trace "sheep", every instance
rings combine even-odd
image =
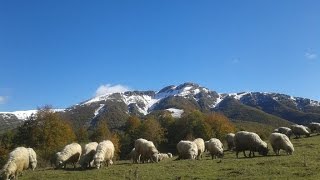
[[[106,162],[107,164],[107,166],[114,164],[113,163],[112,159],[114,158],[114,153],[115,149],[113,144],[110,140],[106,140],[99,143],[96,150],[96,154],[94,156],[94,163],[97,169],[99,169],[102,165],[103,162]]]
[[[81,167],[84,169],[85,168],[91,167],[91,163],[92,165],[94,155],[95,155],[98,144],[97,142],[91,142],[87,144],[86,144],[84,148],[84,151],[81,157],[79,162]]]
[[[310,133],[305,126],[301,125],[298,125],[296,124],[291,126],[292,132],[296,137],[296,138],[300,138],[301,135],[306,135],[304,136],[309,137],[310,135]]]
[[[27,148],[27,149],[29,153],[29,164],[32,170],[34,171],[35,167],[36,169],[37,163],[37,156],[35,152],[32,148]]]
[[[320,123],[315,122],[311,122],[308,126],[311,132],[312,133],[317,132],[319,135],[320,131]]]
[[[277,133],[272,133],[269,137],[269,141],[273,149],[273,151],[277,154],[275,155],[279,155],[279,153],[280,149],[281,149],[285,150],[288,155],[292,155],[293,151],[294,153],[294,149],[293,145],[289,139],[285,134]]]
[[[275,129],[274,133],[275,132],[287,135],[288,139],[289,137],[289,140],[292,134],[292,130],[290,128],[286,127],[279,127],[278,129]]]
[[[244,131],[240,131],[236,133],[234,139],[236,155],[237,159],[238,157],[238,153],[241,151],[243,151],[244,156],[247,157],[245,151],[248,150],[250,151],[249,157],[251,157],[251,153],[254,157],[254,152],[259,152],[260,155],[266,156],[268,153],[268,148],[267,143],[261,140],[261,139],[256,133]]]
[[[208,152],[208,145],[209,141],[205,141],[205,152]]]
[[[226,141],[228,146],[228,150],[230,151],[233,150],[234,146],[234,138],[235,134],[233,133],[228,133],[226,136]]]
[[[150,162],[158,162],[158,153],[159,153],[157,149],[153,143],[152,141],[149,141],[145,139],[140,138],[135,141],[135,149],[138,154],[139,156],[140,154],[140,159],[142,163],[146,162],[150,160],[152,161]]]
[[[56,168],[66,168],[66,164],[68,163],[72,163],[74,167],[75,168],[76,168],[76,164],[79,160],[81,156],[82,150],[81,146],[77,143],[73,143],[65,146],[61,152],[56,153],[57,158],[56,159]]]
[[[29,160],[30,158],[29,152],[27,148],[23,147],[17,147],[9,154],[9,158],[7,162],[4,166],[2,170],[2,178],[7,180],[12,179],[16,179],[19,174],[22,174],[22,171],[29,168],[30,162]]]
[[[170,158],[168,154],[166,153],[159,153],[158,156],[158,160],[161,161],[165,159],[169,159]]]
[[[130,159],[132,159],[132,162],[135,163],[139,163],[140,159],[140,156],[136,151],[134,147],[129,154]]]
[[[198,150],[198,154],[197,159],[200,159],[200,156],[202,159],[202,154],[205,150],[205,144],[203,139],[202,138],[198,138],[196,139],[192,142],[196,143]]]
[[[171,158],[173,157],[172,153],[167,153],[170,159]]]
[[[184,140],[180,141],[177,145],[177,148],[179,155],[178,159],[192,159],[192,160],[196,158],[198,154],[198,149],[196,143],[195,143],[191,141],[185,141]]]
[[[217,158],[222,158],[224,155],[223,149],[223,145],[220,140],[215,138],[211,138],[208,142],[208,151],[210,152],[212,159],[219,157]]]

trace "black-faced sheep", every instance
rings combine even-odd
[[[105,161],[107,164],[107,166],[112,165],[113,163],[112,159],[114,158],[114,153],[115,149],[113,143],[111,141],[107,140],[106,140],[99,143],[96,150],[96,154],[94,156],[94,163],[97,169],[99,169]]]
[[[79,160],[82,152],[82,150],[81,146],[77,143],[73,143],[65,146],[61,152],[56,153],[57,158],[56,159],[56,168],[66,168],[67,163],[69,163],[73,164],[73,167],[76,168],[76,164]]]
[[[244,131],[240,131],[236,133],[234,139],[236,155],[237,159],[238,157],[238,153],[242,151],[243,152],[245,157],[247,157],[245,153],[246,150],[249,150],[250,152],[249,156],[250,158],[252,154],[254,157],[254,152],[258,152],[261,155],[265,156],[268,154],[268,150],[267,143],[261,140],[261,139],[256,133]]]
[[[273,151],[277,154],[275,155],[279,155],[280,149],[285,150],[287,154],[291,155],[294,151],[294,149],[293,145],[289,139],[285,134],[277,133],[272,133],[269,137],[269,141],[273,149]]]
[[[195,143],[191,141],[182,141],[184,140],[180,141],[177,145],[177,149],[179,154],[179,159],[195,159],[197,157],[198,153],[198,149],[196,143]]]
[[[84,148],[84,150],[79,162],[81,167],[83,168],[87,168],[91,167],[91,166],[93,163],[93,158],[96,152],[96,151],[98,144],[97,142],[91,142],[87,144],[86,144]]]

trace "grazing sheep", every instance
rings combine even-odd
[[[132,162],[135,163],[139,163],[140,159],[140,156],[136,151],[134,147],[129,154],[130,159],[132,159]]]
[[[234,138],[235,134],[233,133],[228,133],[226,136],[226,141],[228,146],[228,150],[230,151],[233,150],[234,146]]]
[[[27,148],[27,149],[29,153],[29,164],[32,170],[34,170],[36,168],[37,164],[37,156],[35,152],[32,148]]]
[[[84,151],[81,157],[79,162],[81,167],[83,168],[87,168],[91,167],[91,163],[92,165],[94,155],[95,155],[98,144],[97,142],[91,142],[87,144],[86,143],[84,150]]]
[[[4,166],[2,170],[2,178],[6,180],[12,179],[16,179],[20,173],[21,175],[22,173],[22,171],[29,168],[30,160],[29,162],[30,157],[28,149],[24,147],[17,147],[9,154],[9,158],[7,162]]]
[[[68,163],[72,163],[74,167],[75,168],[76,168],[76,164],[79,160],[81,156],[82,150],[81,146],[77,143],[73,143],[65,146],[61,152],[57,153],[56,152],[57,157],[56,162],[56,167],[59,168],[66,168],[66,164]]]
[[[172,153],[167,153],[170,159],[171,158],[173,157]]]
[[[254,157],[254,152],[259,152],[260,155],[264,155],[265,157],[268,153],[268,150],[267,143],[261,140],[261,139],[256,133],[244,131],[240,131],[236,133],[234,139],[236,155],[237,159],[238,157],[238,153],[241,151],[243,151],[245,157],[247,157],[245,153],[246,149],[250,151],[249,157],[251,157],[251,153]]]
[[[209,141],[205,141],[205,152],[208,152],[208,145]]]
[[[278,133],[285,134],[290,140],[290,138],[292,134],[292,130],[290,128],[286,127],[280,127],[277,129],[274,130],[276,131],[273,131]]]
[[[273,149],[273,151],[277,154],[275,155],[279,155],[279,153],[280,149],[281,149],[285,150],[288,155],[292,155],[293,151],[294,153],[294,149],[293,145],[289,139],[285,134],[277,133],[272,133],[269,137],[269,141]]]
[[[308,126],[309,128],[311,133],[315,133],[316,131],[319,135],[320,131],[320,123],[315,122],[311,122]]]
[[[210,153],[213,160],[215,158],[219,157],[217,158],[222,158],[224,155],[223,149],[223,145],[220,140],[215,138],[211,138],[208,142],[208,150]]]
[[[197,158],[198,159],[202,158],[202,154],[205,150],[205,144],[203,139],[202,138],[198,138],[196,139],[192,142],[196,143],[198,149],[198,153]]]
[[[298,125],[296,124],[291,126],[292,132],[296,137],[296,138],[300,138],[301,135],[306,135],[304,136],[309,137],[310,135],[310,133],[305,126],[301,125]]]
[[[140,155],[140,160],[142,163],[147,162],[150,160],[152,162],[158,162],[158,153],[159,153],[157,149],[153,143],[152,141],[148,141],[148,140],[140,138],[135,141],[135,149],[138,155]]]
[[[113,164],[113,162],[112,160],[114,156],[114,152],[115,150],[114,146],[112,142],[108,140],[106,140],[99,143],[96,150],[96,154],[94,156],[94,163],[98,170],[101,167],[103,162],[106,162],[108,166]]]
[[[166,153],[159,153],[158,156],[158,160],[161,161],[165,159],[169,159],[169,155]]]
[[[179,154],[179,159],[195,159],[197,157],[198,153],[198,149],[196,143],[195,143],[191,141],[182,141],[184,140],[180,141],[177,145],[177,149]]]

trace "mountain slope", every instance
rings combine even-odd
[[[266,125],[274,127],[288,125],[292,123],[304,124],[313,121],[320,122],[320,102],[304,98],[294,97],[287,95],[275,93],[247,92],[224,94],[220,94],[194,83],[184,83],[177,86],[172,85],[165,87],[159,91],[131,91],[120,93],[105,94],[88,100],[68,108],[64,110],[60,110],[59,113],[74,124],[75,127],[85,126],[90,127],[95,126],[100,120],[106,120],[111,129],[121,129],[130,115],[134,115],[143,117],[149,113],[161,111],[167,111],[178,117],[195,109],[204,112],[219,111],[223,113],[235,122],[252,122]],[[0,113],[0,123],[5,127],[15,127],[28,117],[21,114],[28,113],[23,111],[19,113],[15,112],[11,113],[10,112]]]

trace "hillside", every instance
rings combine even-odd
[[[297,97],[276,93],[249,92],[233,93],[228,94],[224,93],[219,93],[194,83],[184,83],[177,86],[172,85],[165,87],[159,91],[131,91],[120,93],[114,93],[101,95],[75,105],[60,111],[61,115],[65,117],[76,127],[86,126],[87,127],[94,127],[101,119],[107,119],[110,129],[122,129],[127,118],[131,115],[135,115],[143,118],[147,115],[155,111],[169,111],[178,119],[183,113],[197,110],[204,112],[218,111],[223,113],[235,122],[253,122],[272,127],[287,125],[292,123],[305,124],[313,121],[320,122],[320,102],[306,98]],[[0,124],[3,124],[5,128],[13,128],[18,126],[20,122],[26,119],[26,116],[20,116],[15,113],[6,112],[0,113]]]
[[[129,161],[115,161],[114,165],[100,169],[82,170],[78,169],[74,170],[69,168],[65,170],[41,169],[37,169],[34,171],[27,171],[20,179],[42,179],[53,179],[57,180],[62,179],[116,179],[114,180],[123,179],[318,179],[320,175],[319,167],[320,163],[319,153],[320,145],[320,136],[313,136],[309,138],[291,139],[296,151],[290,156],[286,155],[282,151],[280,156],[275,156],[271,150],[267,157],[258,156],[254,158],[243,158],[242,153],[238,160],[233,152],[226,152],[222,161],[218,160],[211,160],[211,157],[206,156],[201,160],[180,160],[168,159],[158,163],[142,164],[133,164]]]

